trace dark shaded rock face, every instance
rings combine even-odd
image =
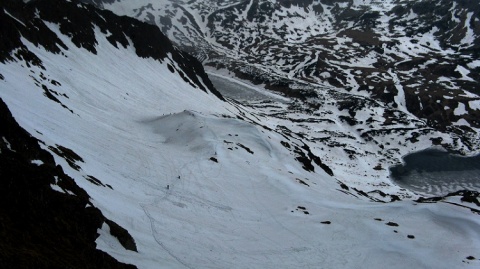
[[[7,107],[0,99],[0,161],[0,201],[2,205],[0,214],[0,268],[135,268],[135,266],[120,263],[106,253],[96,249],[95,241],[98,236],[97,231],[106,222],[112,227],[114,222],[106,219],[99,210],[90,203],[88,194],[76,185],[74,181],[64,173],[61,167],[55,164],[53,157],[46,151],[40,148],[39,143],[17,124]],[[127,231],[120,227],[113,230],[118,231],[118,238],[123,237],[131,250],[136,250],[135,243]],[[52,189],[53,184],[59,190],[63,192]]]
[[[37,46],[41,46],[51,53],[61,53],[60,48],[68,49],[64,43],[46,26],[45,21],[53,23],[58,25],[61,33],[71,38],[71,40],[77,47],[85,49],[92,53],[97,54],[96,48],[95,27],[99,28],[102,33],[108,35],[107,39],[115,47],[133,45],[138,56],[145,58],[152,58],[163,62],[169,53],[174,61],[181,67],[177,70],[184,80],[193,86],[207,92],[207,90],[223,100],[222,96],[213,86],[204,71],[203,67],[196,59],[174,47],[167,37],[161,33],[158,27],[125,16],[121,17],[116,15],[109,11],[99,10],[93,6],[80,3],[79,1],[43,0],[26,2],[9,0],[0,2],[0,22],[2,26],[0,33],[0,39],[5,40],[0,43],[0,62],[13,61],[12,53],[18,59],[22,59],[28,64],[42,66],[41,61],[22,44],[21,36]],[[133,44],[129,44],[129,38]]]

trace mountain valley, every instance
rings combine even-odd
[[[480,154],[480,38],[480,4],[462,0],[439,1],[377,0],[224,1],[144,0],[42,0],[20,1],[8,0],[0,2],[0,109],[2,126],[0,144],[2,198],[0,268],[365,268],[476,268],[480,263],[480,183],[450,185],[438,193],[409,189],[393,182],[390,168],[403,163],[406,155],[432,148],[466,158]]]

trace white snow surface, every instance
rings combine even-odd
[[[474,30],[470,27],[470,24],[472,16],[474,15],[473,12],[471,12],[467,14],[467,18],[465,21],[464,29],[465,27],[466,29],[466,33],[464,37],[460,42],[465,45],[468,46],[472,46],[474,42],[475,38]]]
[[[36,165],[39,166],[43,165],[44,163],[40,160],[32,160],[31,163]]]
[[[458,116],[468,113],[466,110],[465,105],[466,104],[460,103],[459,103],[457,107],[454,111],[454,115]]]
[[[480,256],[480,219],[468,209],[445,203],[418,204],[408,200],[392,203],[377,203],[342,192],[334,177],[329,176],[317,167],[316,173],[305,171],[290,152],[279,143],[286,139],[280,134],[236,118],[240,108],[192,87],[167,69],[168,58],[161,63],[152,59],[137,58],[133,48],[115,49],[97,30],[97,56],[74,46],[68,38],[60,34],[56,25],[48,24],[69,48],[60,55],[54,55],[23,41],[42,61],[46,70],[33,66],[27,69],[22,61],[0,64],[0,72],[6,78],[0,82],[0,95],[20,125],[47,145],[61,145],[73,150],[84,160],[79,171],[70,168],[65,160],[55,154],[55,159],[78,184],[88,192],[94,205],[101,209],[105,216],[127,229],[137,243],[138,253],[123,249],[109,233],[108,224],[99,229],[98,247],[122,262],[135,264],[139,268],[430,268],[478,268],[479,261],[462,262],[468,256]],[[62,85],[47,84],[49,88],[67,96],[57,98],[74,113],[43,96],[42,90],[29,75],[46,84],[53,78]],[[113,190],[92,184],[84,178],[91,175],[112,186]],[[385,225],[389,221],[398,223],[398,228]],[[254,118],[245,108],[245,118]],[[308,183],[309,187],[298,183],[298,179]],[[346,178],[349,174],[339,174],[338,179]],[[416,239],[409,239],[406,235],[414,235]]]

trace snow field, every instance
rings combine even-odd
[[[21,126],[45,143],[44,147],[59,145],[69,148],[83,158],[78,171],[70,167],[65,160],[55,155],[56,162],[91,196],[92,201],[106,216],[128,230],[136,241],[138,253],[125,250],[109,234],[107,225],[99,230],[98,247],[123,262],[132,263],[141,268],[355,268],[361,265],[370,268],[469,268],[478,265],[478,260],[468,264],[462,262],[468,255],[478,256],[480,219],[467,209],[444,203],[419,204],[409,201],[386,204],[375,203],[340,192],[335,178],[329,176],[316,166],[316,174],[305,171],[288,150],[279,144],[287,139],[278,133],[235,118],[241,109],[250,120],[256,118],[246,110],[218,100],[215,96],[193,88],[181,78],[167,69],[168,59],[161,63],[152,59],[138,59],[132,47],[116,49],[97,31],[97,56],[78,48],[59,32],[56,25],[48,24],[69,48],[61,55],[53,55],[24,41],[28,48],[41,59],[46,70],[35,67],[26,68],[22,62],[14,62],[0,65],[0,71],[5,78],[1,83],[1,96]],[[58,99],[67,109],[43,96],[40,83],[58,93]],[[97,186],[84,179],[90,175],[113,188]],[[335,156],[339,149],[335,148],[332,158],[343,159]],[[298,183],[297,179],[304,181],[310,186]],[[385,225],[392,221],[400,226]],[[51,84],[52,78],[61,85]],[[340,179],[346,175],[341,173],[336,175]]]

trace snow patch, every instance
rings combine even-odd
[[[476,81],[471,78],[467,76],[470,72],[470,71],[462,66],[458,65],[455,70],[455,71],[459,72],[462,76],[461,80],[474,81],[472,82]]]
[[[15,152],[11,147],[11,145],[8,140],[4,137],[2,137],[2,139],[6,146],[9,150]]]
[[[470,26],[470,22],[472,17],[474,13],[473,12],[469,12],[467,15],[467,19],[466,17],[465,22],[464,28],[466,29],[466,33],[464,37],[460,42],[466,46],[472,46],[475,41],[475,36],[474,31]]]
[[[469,106],[471,110],[480,110],[480,100],[472,100],[474,101],[469,101]]]
[[[451,123],[456,126],[470,126],[470,124],[464,119],[462,118],[460,119],[456,122]]]
[[[462,103],[459,102],[457,107],[454,111],[454,115],[459,116],[469,113],[466,110],[465,105],[466,104]]]
[[[20,20],[14,16],[4,9],[3,10],[5,13],[6,14],[12,18],[25,27],[27,26]]]
[[[31,163],[36,165],[39,166],[43,165],[44,164],[43,161],[39,160],[31,160]]]

